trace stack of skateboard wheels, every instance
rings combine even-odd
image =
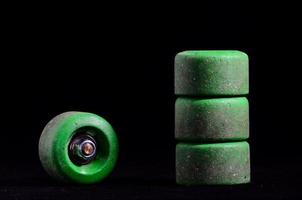
[[[249,136],[249,106],[247,98],[243,95],[247,95],[249,90],[248,57],[245,53],[238,51],[184,51],[176,55],[175,60],[175,93],[178,97],[175,104],[175,137],[177,141],[176,150],[176,183],[183,185],[226,185],[241,184],[250,182],[250,158],[249,145],[246,141]]]

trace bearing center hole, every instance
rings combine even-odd
[[[95,151],[95,145],[90,141],[85,141],[81,146],[81,150],[83,154],[87,156],[92,155]]]
[[[70,158],[75,164],[80,165],[88,164],[90,162],[95,158],[96,154],[96,143],[93,137],[91,136],[87,133],[82,133],[73,137],[69,145],[69,156]]]

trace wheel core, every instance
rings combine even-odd
[[[92,161],[95,157],[96,155],[96,151],[97,147],[95,139],[87,133],[83,133],[81,134],[77,134],[72,138],[70,143],[69,146],[69,156],[72,162],[77,165],[83,165],[87,164]]]

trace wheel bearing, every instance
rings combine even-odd
[[[95,139],[93,137],[86,133],[82,133],[84,134],[78,134],[73,137],[70,142],[69,147],[69,156],[72,162],[73,162],[77,165],[83,165],[87,164],[93,160],[95,158],[96,154],[96,149],[97,147]]]

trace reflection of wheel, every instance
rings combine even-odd
[[[81,112],[66,112],[55,117],[45,127],[40,138],[39,145],[39,154],[41,162],[45,170],[53,177],[63,181],[87,184],[99,182],[109,175],[113,169],[116,163],[118,154],[118,141],[115,132],[109,123],[104,119],[94,114]]]
[[[249,145],[246,141],[241,142],[215,143],[207,144],[179,143],[176,147],[176,183],[184,185],[197,185],[201,184],[210,185],[229,185],[246,183],[250,182],[250,168]]]

